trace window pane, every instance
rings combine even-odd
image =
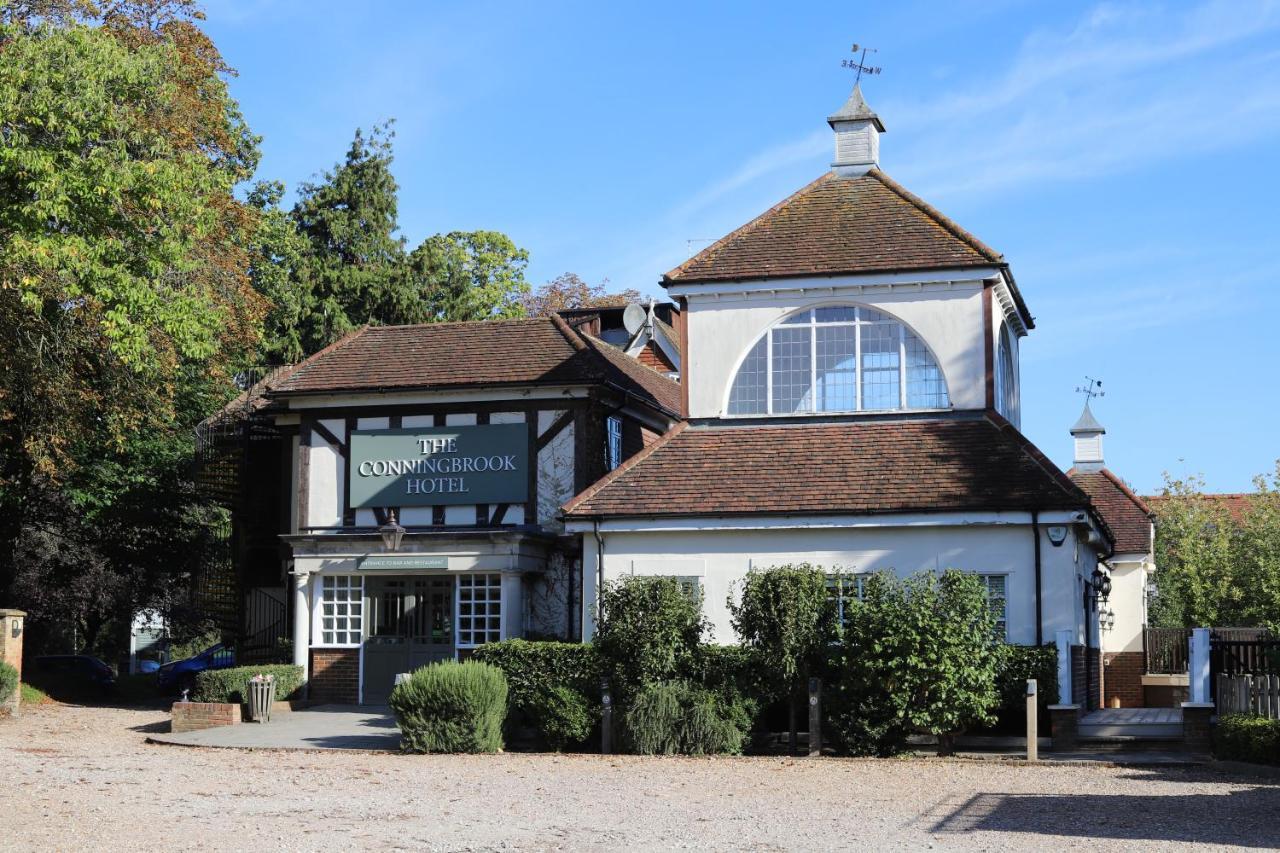
[[[898,408],[900,404],[899,367],[899,325],[895,323],[882,324],[878,323],[861,326],[862,406],[864,410],[889,409]]]
[[[798,324],[809,324],[811,312],[807,311],[803,311],[788,318],[783,321],[783,324],[791,325]]]
[[[834,322],[852,322],[856,319],[855,315],[856,309],[851,306],[836,306],[816,309],[815,314],[815,319],[817,323]]]
[[[809,328],[778,328],[773,331],[773,356],[772,360],[773,384],[772,412],[777,413],[788,413],[812,410],[812,397],[810,385],[811,355],[811,332]]]
[[[859,319],[863,322],[869,323],[872,322],[894,322],[889,316],[869,308],[859,308]]]
[[[855,326],[817,327],[816,332],[817,364],[817,410],[822,411],[852,411],[856,409],[856,377]]]
[[[944,408],[950,405],[943,376],[932,355],[918,337],[909,331],[904,330],[907,361],[907,382],[908,408]]]
[[[764,337],[747,354],[732,385],[727,413],[732,414],[767,414],[767,342]]]

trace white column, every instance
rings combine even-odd
[[[304,681],[308,674],[311,612],[309,590],[310,572],[295,571],[292,573],[294,594],[293,659],[294,664],[303,667]]]
[[[1195,628],[1192,632],[1189,642],[1189,684],[1190,702],[1195,703],[1208,703],[1210,699],[1210,630],[1206,628]]]
[[[1074,637],[1074,633],[1070,628],[1056,631],[1056,639],[1058,671],[1058,705],[1073,705],[1072,686],[1071,655],[1071,648]]]

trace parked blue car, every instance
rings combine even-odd
[[[219,643],[192,657],[163,664],[157,671],[157,685],[159,689],[169,691],[189,690],[194,686],[196,675],[203,671],[229,668],[235,666],[235,651]]]

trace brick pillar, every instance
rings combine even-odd
[[[1054,752],[1065,752],[1075,750],[1078,739],[1078,727],[1080,715],[1080,706],[1076,704],[1048,705],[1050,715],[1052,742],[1052,748]]]
[[[9,609],[0,609],[0,660],[17,670],[19,683],[13,694],[6,703],[10,714],[17,716],[20,711],[23,649],[23,638],[26,613],[22,611]]]
[[[1144,707],[1142,677],[1145,663],[1142,651],[1130,652],[1105,653],[1103,657],[1104,685],[1104,706],[1110,707],[1114,698],[1120,699],[1120,707]]]
[[[1210,702],[1183,702],[1181,706],[1183,721],[1183,736],[1184,746],[1189,752],[1207,754],[1212,752],[1211,729],[1210,719],[1216,707]]]

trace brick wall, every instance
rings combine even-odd
[[[313,703],[357,704],[359,700],[359,648],[344,649],[311,649],[308,689],[308,700]]]
[[[1141,651],[1133,652],[1107,653],[1103,655],[1104,667],[1103,671],[1104,701],[1107,707],[1111,706],[1113,698],[1118,697],[1121,707],[1144,707],[1144,700],[1142,678],[1144,666],[1144,656]]]
[[[639,362],[662,372],[673,372],[675,368],[672,362],[655,342],[651,341],[637,355]]]
[[[177,733],[237,724],[241,723],[241,705],[237,703],[211,703],[175,702],[171,710],[171,731]]]
[[[1072,697],[1074,704],[1079,704],[1084,711],[1100,708],[1101,691],[1100,650],[1077,645],[1071,647]]]

